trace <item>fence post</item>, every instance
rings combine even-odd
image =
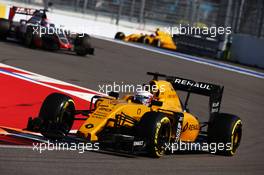
[[[139,18],[139,22],[142,24],[144,21],[144,16],[145,6],[146,0],[141,0],[141,5]]]
[[[196,17],[197,9],[197,5],[198,1],[196,0],[191,0],[190,3],[191,1],[190,6],[191,6],[190,9],[190,15],[189,13],[190,17],[189,23],[191,27],[192,25],[193,27],[194,23]]]
[[[242,17],[244,5],[245,4],[245,0],[241,0],[240,2],[240,6],[238,11],[239,13],[237,19],[237,21],[235,27],[235,33],[238,33],[240,30],[240,25]]]
[[[84,14],[86,12],[87,4],[88,4],[88,0],[84,0],[83,10],[82,10]]]
[[[80,0],[75,0],[75,11],[78,11]]]
[[[260,14],[260,19],[258,31],[258,37],[260,38],[262,34],[262,28],[264,28],[263,22],[264,20],[264,1],[262,0],[262,3],[259,8],[261,15]]]
[[[130,11],[130,15],[129,20],[131,21],[134,13],[135,1],[136,0],[132,0],[131,8]]]
[[[119,21],[122,14],[123,2],[123,0],[119,0],[119,5],[118,12],[116,20],[116,25],[119,25]]]
[[[49,0],[43,0],[44,9],[48,9],[48,6]]]

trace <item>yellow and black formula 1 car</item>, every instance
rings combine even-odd
[[[115,36],[115,39],[117,39],[129,42],[137,42],[151,45],[156,47],[168,49],[172,50],[176,50],[176,45],[172,38],[168,33],[161,31],[158,29],[157,29],[154,34],[149,35],[145,34],[131,34],[127,36],[122,32],[117,32]]]
[[[242,132],[242,123],[240,118],[232,114],[220,113],[220,107],[223,90],[223,86],[200,82],[196,82],[191,80],[154,73],[147,73],[154,76],[149,84],[149,88],[155,86],[156,90],[152,91],[153,99],[149,106],[139,103],[134,97],[129,95],[119,99],[117,93],[111,93],[110,96],[94,96],[91,102],[97,101],[86,110],[76,110],[73,99],[65,95],[56,93],[50,94],[43,103],[38,117],[34,119],[30,118],[28,123],[27,130],[41,132],[44,137],[57,140],[62,138],[69,137],[69,132],[74,121],[80,119],[75,115],[83,114],[85,120],[74,136],[88,142],[99,142],[103,148],[109,148],[121,151],[136,152],[145,152],[154,157],[160,157],[175,148],[173,146],[184,143],[187,144],[193,143],[196,147],[202,144],[213,145],[220,145],[217,150],[213,153],[231,156],[235,153],[240,143]],[[189,98],[191,93],[208,96],[209,100],[210,116],[208,121],[204,122],[199,121],[197,117],[189,112],[188,105]],[[181,90],[187,92],[186,99],[183,104],[175,90]],[[164,77],[161,79],[157,78]]]

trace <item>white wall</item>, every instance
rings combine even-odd
[[[239,34],[235,34],[233,37],[233,43],[231,49],[231,58],[241,63],[259,67],[264,68],[264,41],[263,37],[262,39],[246,35]]]

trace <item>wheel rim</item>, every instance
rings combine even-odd
[[[155,146],[155,150],[158,156],[160,156],[164,153],[165,149],[165,144],[170,142],[171,132],[171,127],[170,120],[166,117],[167,118],[163,118],[160,123],[160,127],[157,128],[159,128],[157,132],[158,132],[157,135],[157,139],[155,139],[156,141]]]
[[[157,42],[157,47],[161,47],[161,41],[159,39]]]
[[[241,120],[238,120],[235,124],[232,131],[231,141],[232,147],[231,154],[233,155],[236,151],[240,144],[242,133],[242,125]]]
[[[75,112],[74,102],[71,100],[67,101],[64,105],[62,111],[63,109],[61,116],[57,119],[59,120],[58,122],[60,127],[58,128],[65,134],[67,134],[70,130],[72,126],[74,118],[74,110]]]

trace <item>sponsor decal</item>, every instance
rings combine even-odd
[[[22,14],[24,14],[33,15],[36,10],[34,9],[25,8],[21,7],[16,7],[15,13]]]
[[[212,106],[211,113],[218,112],[219,112],[220,102],[214,102],[216,103],[212,103]]]
[[[191,131],[194,130],[200,130],[200,128],[198,124],[194,125],[195,124],[190,124],[187,122],[184,126],[182,132],[186,132],[184,131],[189,130]]]
[[[133,144],[133,146],[143,146],[144,145],[144,141],[134,141]]]
[[[94,127],[94,125],[92,124],[87,124],[86,123],[85,128],[90,129]]]
[[[182,126],[183,116],[180,116],[179,119],[177,126],[176,134],[176,138],[175,140],[177,143],[180,139],[181,132]]]
[[[176,78],[174,82],[175,83],[188,86],[195,87],[203,89],[211,90],[210,85],[210,84],[203,83],[199,82],[200,83],[196,82],[183,79],[180,79]]]
[[[109,103],[113,105],[119,104],[118,103],[118,101],[116,100],[111,100]]]
[[[140,115],[141,113],[141,108],[138,108],[137,113],[137,115]]]
[[[98,110],[100,111],[111,112],[112,110],[108,108],[100,107]]]

